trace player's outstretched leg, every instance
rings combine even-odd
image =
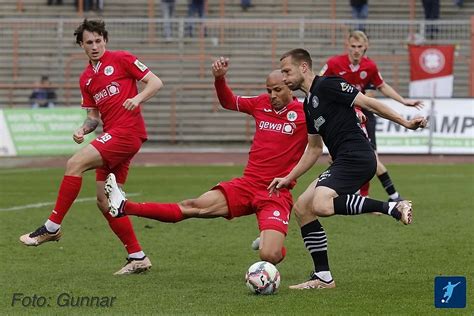
[[[62,233],[60,228],[59,228],[54,232],[52,232],[48,231],[45,225],[42,225],[34,231],[30,233],[20,236],[20,240],[24,245],[31,246],[38,246],[45,242],[52,241],[59,241],[62,236]]]
[[[122,275],[137,274],[145,272],[151,269],[152,265],[151,261],[150,260],[147,256],[142,257],[144,258],[129,258],[131,257],[126,258],[127,261],[123,268],[122,268],[118,271],[113,274],[115,275]]]
[[[107,177],[105,184],[105,193],[107,197],[109,208],[109,213],[114,217],[119,217],[124,215],[123,210],[124,205],[127,200],[124,193],[118,185],[114,174],[110,173]]]
[[[319,289],[334,288],[336,287],[335,282],[336,281],[332,280],[328,283],[321,280],[316,274],[316,272],[312,271],[314,272],[311,272],[309,280],[300,284],[289,286],[290,289],[298,289],[302,290],[307,289]]]
[[[412,222],[412,205],[411,201],[405,200],[397,202],[384,202],[352,194],[353,195],[340,195],[333,199],[334,214],[339,215],[357,215],[366,213],[379,212],[391,216],[406,225],[411,224]],[[326,216],[331,216],[332,214],[326,214]]]
[[[412,223],[412,203],[411,201],[403,200],[404,201],[399,201],[395,206],[395,208],[399,211],[401,215],[400,220],[403,224],[407,225]]]

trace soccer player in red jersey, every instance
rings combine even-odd
[[[75,31],[76,43],[82,47],[90,62],[80,77],[79,81],[82,97],[82,108],[87,109],[87,117],[82,126],[74,132],[73,138],[76,143],[82,143],[85,135],[95,131],[101,119],[103,123],[103,134],[78,151],[68,160],[55,207],[45,224],[34,231],[20,237],[20,241],[28,246],[37,246],[45,242],[58,240],[62,237],[61,222],[80,192],[82,181],[82,175],[86,170],[96,169],[96,184],[97,204],[114,232],[124,245],[128,253],[127,264],[114,274],[140,273],[151,268],[151,263],[142,250],[135,235],[131,222],[128,217],[115,218],[110,215],[104,188],[106,176],[111,172],[116,173],[118,182],[121,186],[126,180],[130,163],[147,137],[144,120],[141,113],[140,105],[155,95],[162,86],[162,81],[134,56],[126,51],[107,51],[108,34],[104,22],[85,19]],[[143,82],[146,87],[138,94],[137,81]]]
[[[266,81],[267,93],[254,97],[235,96],[226,83],[225,76],[229,68],[228,59],[220,57],[212,65],[212,72],[215,78],[215,87],[220,104],[226,109],[246,113],[255,119],[256,130],[249,154],[249,159],[242,177],[220,183],[199,197],[172,204],[144,202],[136,203],[126,199],[115,183],[115,175],[109,174],[105,188],[108,193],[111,212],[114,216],[131,215],[150,218],[164,222],[177,222],[191,217],[206,218],[224,217],[228,219],[252,214],[256,215],[260,231],[259,255],[261,259],[275,264],[283,260],[285,255],[284,240],[287,233],[290,214],[293,203],[290,190],[296,183],[291,184],[289,188],[280,191],[278,195],[270,195],[266,189],[276,175],[285,175],[295,166],[305,149],[307,141],[305,119],[301,102],[294,98],[289,88],[284,84],[281,72],[277,69],[269,74]]]
[[[348,54],[331,57],[320,71],[319,76],[338,76],[354,86],[360,91],[372,97],[374,96],[373,92],[369,90],[366,91],[367,87],[373,86],[386,96],[407,106],[422,107],[422,102],[418,100],[412,100],[406,99],[401,96],[388,84],[383,79],[379,71],[375,62],[365,56],[368,46],[368,39],[364,32],[360,31],[353,31],[349,34],[348,41]],[[386,168],[377,155],[377,170],[376,174],[384,188],[389,196],[389,201],[401,201],[402,199],[396,189],[390,177]],[[368,137],[374,150],[376,150],[376,139],[375,135],[376,123],[376,119],[372,111],[362,109],[363,116],[365,120],[364,125]],[[367,196],[369,191],[369,182],[361,188],[361,195]]]

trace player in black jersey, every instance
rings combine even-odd
[[[268,188],[271,194],[288,185],[311,168],[323,152],[323,140],[334,162],[306,189],[294,205],[293,211],[301,228],[302,237],[315,265],[315,271],[307,282],[289,287],[295,289],[332,288],[336,286],[329,270],[327,254],[327,238],[318,218],[335,215],[355,215],[373,212],[380,212],[391,216],[407,225],[412,223],[412,207],[410,201],[388,202],[379,201],[354,194],[365,183],[373,177],[376,171],[376,158],[372,147],[360,128],[353,105],[356,104],[380,116],[413,130],[425,127],[427,122],[425,118],[420,117],[407,120],[384,104],[361,93],[354,87],[339,77],[316,77],[312,70],[312,61],[309,53],[303,49],[294,49],[282,55],[280,62],[285,84],[292,90],[302,90],[306,95],[304,104],[308,133],[308,147],[298,163],[286,177],[274,179]]]

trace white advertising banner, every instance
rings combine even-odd
[[[11,137],[4,115],[3,110],[0,109],[0,156],[16,156],[17,154],[16,150]]]
[[[424,100],[425,107],[421,110],[404,106],[394,100],[388,99],[379,99],[383,102],[407,118],[418,116],[425,116],[429,118],[429,123],[426,129],[414,131],[405,129],[397,124],[381,118],[377,118],[376,132],[377,136],[377,148],[379,153],[414,154],[424,154],[428,153],[439,154],[474,154],[474,99],[437,99],[433,102],[427,99]]]

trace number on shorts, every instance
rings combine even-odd
[[[98,141],[104,144],[111,139],[112,139],[112,137],[109,133],[105,133],[105,134],[97,138]]]

